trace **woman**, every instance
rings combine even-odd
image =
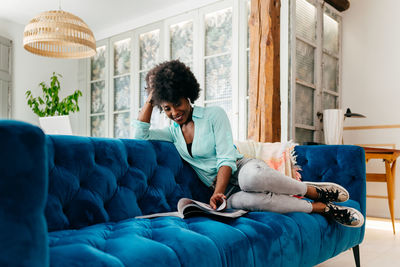
[[[163,140],[173,142],[182,158],[190,164],[196,172],[201,181],[213,190],[213,194],[210,199],[210,205],[214,209],[227,197],[229,207],[251,210],[265,210],[283,213],[290,212],[317,212],[331,217],[341,224],[351,227],[361,227],[364,222],[363,215],[354,208],[338,206],[330,202],[343,202],[349,199],[349,193],[341,186],[333,183],[314,183],[300,182],[284,175],[268,166],[261,160],[244,158],[234,147],[230,124],[227,116],[223,109],[215,106],[205,107],[191,106],[199,96],[199,84],[190,69],[176,59],[160,64],[147,73],[146,77],[148,97],[141,111],[137,120],[132,123],[135,129],[135,138]],[[150,121],[154,106],[159,107],[173,122],[169,127],[162,129],[150,130]],[[293,195],[304,196],[315,201],[312,202],[294,197]]]

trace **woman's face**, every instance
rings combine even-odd
[[[166,101],[161,103],[161,106],[168,118],[174,121],[180,125],[182,125],[187,122],[191,120],[191,109],[192,111],[189,101],[185,98],[180,98],[177,103],[167,102]]]

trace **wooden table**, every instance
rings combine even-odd
[[[382,159],[385,163],[385,174],[371,173],[366,173],[366,182],[386,182],[387,186],[387,197],[383,196],[370,196],[368,197],[388,198],[389,209],[393,228],[393,232],[395,235],[395,222],[394,209],[395,187],[395,179],[396,161],[400,154],[400,150],[392,149],[388,149],[367,147],[363,147],[365,151],[366,163],[370,159]]]

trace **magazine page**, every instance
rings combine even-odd
[[[147,219],[159,217],[173,216],[175,217],[186,218],[194,216],[208,215],[212,215],[232,218],[236,218],[242,216],[248,212],[244,210],[231,209],[227,209],[227,204],[225,199],[222,204],[215,210],[208,204],[198,201],[187,198],[181,198],[178,202],[177,207],[178,211],[172,212],[168,212],[151,214],[147,215],[137,216],[135,218],[143,219]]]
[[[207,214],[212,215],[232,218],[236,218],[242,216],[248,212],[244,210],[230,209],[226,209],[227,204],[226,203],[226,199],[216,210],[212,209],[210,205],[198,201],[182,198],[178,203],[178,212],[183,215],[184,218],[201,215],[205,215]]]
[[[179,217],[183,218],[183,215],[176,211],[174,212],[169,212],[159,213],[151,214],[147,215],[137,216],[134,218],[142,219],[146,219],[160,217],[166,217],[168,216]]]
[[[197,206],[203,210],[206,211],[215,211],[210,205],[202,202],[186,198],[181,198],[178,202],[178,213],[179,211],[182,215],[183,213],[183,209],[190,204]],[[217,207],[216,211],[221,211],[225,209],[227,205],[226,200],[224,199],[222,204],[221,204]]]

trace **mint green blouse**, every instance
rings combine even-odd
[[[194,124],[194,136],[192,144],[192,156],[189,154],[185,140],[179,124],[174,122],[168,127],[161,129],[150,129],[150,123],[143,122],[136,120],[133,121],[134,135],[134,139],[156,140],[160,140],[173,142],[181,157],[191,165],[203,183],[208,186],[212,185],[216,178],[218,171],[221,166],[229,166],[232,170],[232,175],[237,169],[236,160],[243,157],[235,148],[233,142],[232,132],[229,120],[224,110],[217,106],[206,107],[206,108],[194,106],[192,117]]]

